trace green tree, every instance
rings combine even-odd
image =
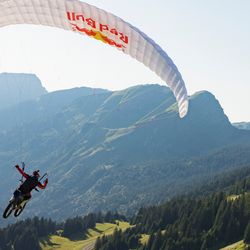
[[[250,220],[246,228],[244,235],[244,241],[246,244],[250,244]]]

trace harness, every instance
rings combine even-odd
[[[32,190],[36,188],[39,183],[39,181],[37,177],[35,176],[29,176],[25,181],[19,188],[20,191],[24,194],[30,193]]]

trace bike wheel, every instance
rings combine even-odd
[[[25,203],[24,206],[15,210],[14,215],[16,217],[18,217],[23,211],[26,205]]]
[[[9,217],[11,214],[13,210],[12,205],[13,207],[13,203],[9,203],[5,210],[3,214],[3,218],[5,218],[5,219]]]

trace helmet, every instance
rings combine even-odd
[[[39,170],[37,170],[33,172],[33,176],[40,177]]]

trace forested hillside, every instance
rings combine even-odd
[[[182,250],[218,249],[227,245],[243,239],[246,245],[250,242],[250,165],[240,168],[236,170],[230,171],[225,175],[221,174],[200,186],[196,186],[193,191],[185,195],[177,196],[166,202],[160,205],[142,207],[137,213],[129,219],[131,226],[124,232],[116,228],[112,236],[103,236],[98,238],[95,243],[91,243],[96,250],[127,250],[131,249],[146,250],[163,250],[168,249],[175,250],[184,249]],[[124,216],[114,213],[109,212],[105,214],[101,213],[87,215],[83,217],[79,216],[67,219],[62,223],[58,223],[54,222],[50,219],[38,218],[29,219],[17,223],[13,225],[0,230],[0,249],[5,250],[15,249],[38,250],[47,245],[53,246],[53,238],[72,239],[67,244],[68,248],[71,241],[72,247],[79,239],[79,244],[83,244],[85,236],[87,240],[90,229],[95,230],[96,223],[111,223],[118,224],[117,220],[122,221],[127,220]]]
[[[205,187],[198,189],[196,195],[179,196],[162,205],[142,208],[135,217],[130,222],[136,226],[123,233],[118,231],[114,233],[112,237],[103,237],[98,239],[95,246],[95,250],[127,250],[131,249],[156,250],[163,250],[168,249],[173,250],[177,250],[181,249],[186,250],[194,250],[217,249],[240,240],[244,239],[245,243],[250,243],[250,166],[239,171],[230,173],[226,176],[217,178],[216,182],[209,183],[210,187],[212,186],[216,189],[220,185],[221,192],[212,193]],[[142,239],[148,234],[148,239],[145,244],[142,244]],[[242,179],[242,174],[249,176]],[[205,190],[204,194],[201,190]]]
[[[50,244],[50,235],[56,235],[71,238],[79,238],[83,239],[87,237],[87,233],[88,229],[94,228],[97,223],[102,223],[106,222],[112,223],[116,223],[117,220],[127,220],[124,216],[114,213],[109,212],[105,214],[100,213],[96,214],[89,214],[85,217],[80,216],[73,218],[65,219],[65,221],[61,223],[57,223],[50,219],[41,218],[35,217],[31,219],[27,219],[23,221],[18,222],[10,226],[0,229],[0,250],[41,250],[41,242]]]

